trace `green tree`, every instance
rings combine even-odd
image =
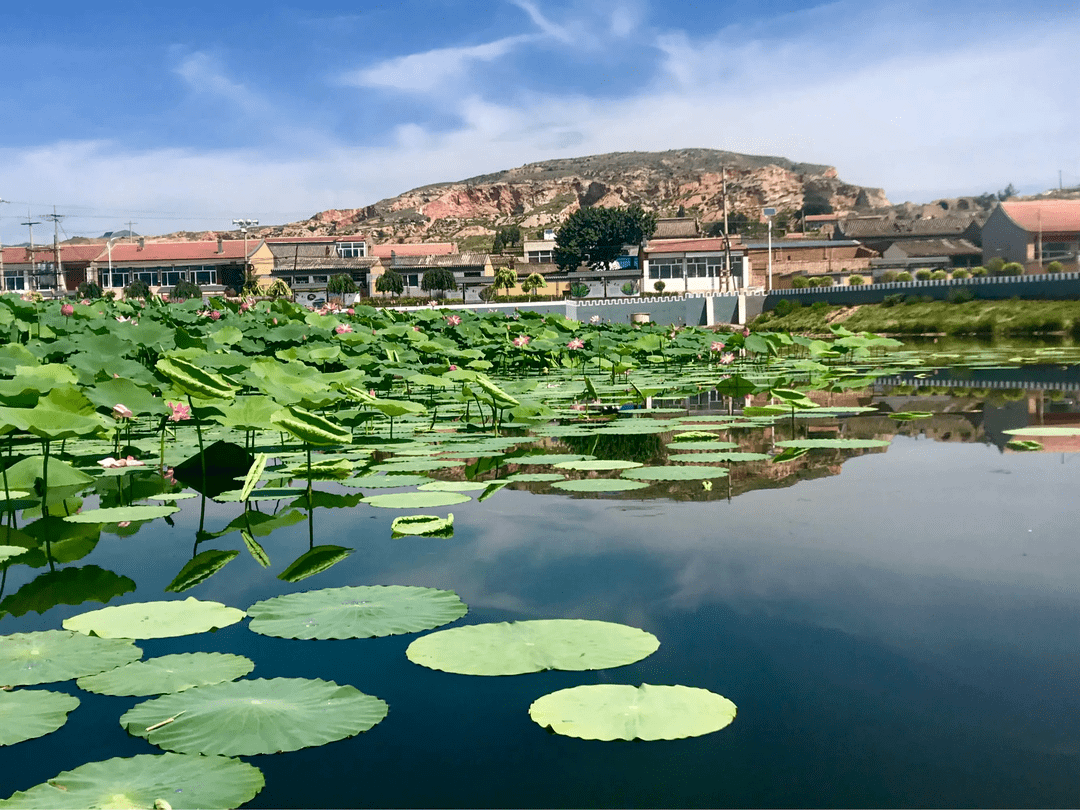
[[[658,219],[654,213],[644,211],[640,206],[635,205],[624,208],[610,208],[596,207],[582,208],[572,213],[556,234],[556,244],[553,252],[556,265],[562,270],[574,270],[583,263],[594,269],[606,269],[622,252],[625,245],[637,245],[652,236]]]
[[[666,288],[666,284],[662,281],[656,281],[653,286],[655,291],[658,293],[663,293],[664,289]]]
[[[1049,273],[1059,273],[1063,271],[1063,265],[1060,261],[1052,261],[1047,265],[1046,270]]]
[[[499,289],[502,288],[509,292],[517,283],[517,275],[515,269],[504,266],[496,269],[492,283],[496,296]]]
[[[442,267],[437,267],[425,271],[421,279],[421,289],[427,292],[437,292],[441,298],[446,291],[456,289],[457,284],[453,271],[448,268]]]
[[[1001,256],[996,256],[988,260],[985,266],[988,271],[993,275],[999,275],[1002,271],[1005,265],[1005,261]]]
[[[343,303],[346,295],[357,293],[357,287],[351,275],[344,273],[333,275],[329,280],[327,287],[327,291],[329,295],[337,295]]]
[[[530,295],[534,294],[538,290],[547,286],[546,280],[542,274],[533,272],[529,274],[525,280],[521,283],[521,287],[524,292]]]
[[[95,300],[101,298],[103,294],[102,288],[97,284],[93,282],[88,282],[84,281],[78,285],[77,292],[78,297],[82,299],[90,299]]]
[[[590,289],[588,285],[581,282],[573,282],[570,287],[570,295],[574,298],[583,298],[588,296]]]
[[[199,298],[202,298],[202,291],[195,283],[188,280],[180,280],[174,287],[171,296],[173,300],[180,301]]]
[[[382,293],[389,293],[395,296],[403,294],[405,286],[404,279],[401,274],[392,269],[388,269],[376,280],[376,291]]]
[[[150,295],[150,289],[148,284],[140,279],[135,279],[124,288],[124,297],[127,299],[147,299]]]

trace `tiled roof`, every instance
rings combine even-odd
[[[61,263],[69,263],[90,262],[106,251],[104,245],[97,243],[70,245],[60,245]],[[3,263],[8,264],[19,264],[28,263],[27,248],[22,246],[3,248]],[[52,261],[54,255],[52,245],[46,246],[35,246],[34,251],[35,261]]]
[[[227,240],[222,242],[222,252],[218,253],[218,241],[180,242],[147,242],[141,250],[138,243],[122,243],[114,244],[111,253],[113,263],[122,262],[208,261],[219,260],[242,260],[244,256],[244,240]],[[261,240],[249,239],[247,243],[249,255],[260,247]],[[102,255],[108,255],[103,250]]]
[[[381,261],[384,267],[397,269],[408,268],[455,267],[483,267],[487,262],[489,254],[474,252],[467,252],[444,255],[425,255],[403,256],[398,254],[393,261],[388,258]]]
[[[913,220],[901,220],[850,218],[839,220],[839,230],[844,236],[855,239],[876,238],[881,239],[908,236],[956,236],[962,234],[975,220],[973,216],[950,216]]]
[[[1036,201],[1025,201],[1003,202],[1000,205],[1004,213],[1021,227],[1029,232],[1037,233],[1040,229],[1045,232],[1080,231],[1080,200],[1040,200]]]
[[[327,257],[322,256],[314,257],[301,255],[295,258],[291,256],[275,262],[273,272],[280,274],[296,271],[303,272],[343,272],[370,268],[379,263],[379,259],[371,257],[365,258],[345,258],[334,255]]]
[[[282,244],[325,243],[331,244],[341,241],[364,241],[363,237],[359,236],[349,237],[345,238],[325,235],[320,236],[288,236],[266,237],[265,240],[269,245]]]
[[[649,241],[645,253],[668,253],[694,251],[711,251],[724,250],[725,242],[724,238],[697,238],[689,239]],[[731,248],[735,250],[742,246],[732,240]]]
[[[825,248],[854,247],[861,246],[861,242],[856,240],[798,239],[789,240],[773,239],[772,248],[776,252],[793,248]],[[769,245],[768,240],[756,240],[748,243],[744,246],[748,249],[759,250],[767,250]]]
[[[697,221],[692,218],[683,217],[679,218],[664,218],[658,220],[656,229],[652,237],[654,239],[696,238],[700,233]]]
[[[424,243],[406,244],[395,244],[368,245],[368,254],[382,258],[390,258],[392,251],[399,257],[410,256],[423,256],[457,254],[457,243]]]
[[[968,240],[960,239],[925,239],[923,240],[905,240],[896,244],[895,247],[910,257],[929,257],[963,255],[981,255],[981,250]]]

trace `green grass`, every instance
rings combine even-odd
[[[812,334],[828,334],[830,325],[841,325],[853,331],[894,334],[1021,335],[1072,332],[1080,332],[1080,301],[1038,301],[1013,299],[1000,301],[972,301],[958,304],[943,302],[902,303],[890,307],[877,304],[847,308],[836,306],[801,307],[782,317],[767,312],[753,324],[755,328],[772,330],[781,329],[797,333]],[[831,322],[825,319],[832,314]]]

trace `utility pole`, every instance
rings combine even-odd
[[[66,281],[64,277],[59,245],[59,223],[66,216],[57,214],[54,205],[52,214],[43,215],[44,218],[50,220],[54,223],[54,241],[53,245],[54,261],[54,285],[61,291],[66,292]]]
[[[6,282],[4,278],[3,252],[2,237],[2,231],[0,231],[0,292],[6,287]],[[0,204],[8,204],[11,202],[1,199],[0,200]]]
[[[726,165],[722,169],[722,193],[725,245],[725,286],[729,291],[732,285],[730,243],[728,221],[728,213],[726,183]]]
[[[29,227],[29,242],[28,253],[31,271],[35,271],[34,254],[33,226],[41,223],[32,220],[28,208],[28,215],[27,220],[21,224]],[[30,285],[29,279],[25,280],[28,288]],[[33,273],[36,279],[36,272]]]
[[[129,243],[133,242],[134,240],[133,225],[139,223],[132,221],[127,221],[127,226]]]
[[[247,249],[247,241],[248,229],[259,224],[258,219],[233,219],[232,224],[239,227],[243,234],[244,240],[244,253],[243,266],[244,282],[246,283],[248,274]]]

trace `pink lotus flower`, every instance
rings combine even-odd
[[[450,371],[454,371],[459,370],[457,366],[453,364],[451,364],[448,370]]]
[[[723,365],[728,365],[734,362],[734,354],[730,352],[721,355],[719,362]]]
[[[515,347],[522,348],[526,347],[528,345],[530,338],[525,335],[521,335],[515,338],[514,338],[512,342]]]
[[[710,347],[710,351],[715,352],[721,352],[725,347],[725,343],[717,341],[713,341]]]
[[[341,324],[335,327],[335,332],[338,334],[344,334],[353,332],[351,325],[347,324]]]
[[[589,320],[590,324],[598,324],[600,321],[600,316],[598,315],[592,315]]]
[[[575,338],[568,342],[567,347],[568,349],[575,350],[583,349],[585,344],[581,339]]]
[[[246,302],[242,302],[239,307],[239,311],[241,312],[245,312],[249,310],[250,308],[249,304]]]
[[[84,298],[79,302],[83,305],[90,305],[91,303],[90,299],[86,299]]]
[[[166,402],[167,406],[171,409],[171,414],[167,419],[176,422],[190,420],[192,417],[191,406],[178,402]]]
[[[125,458],[117,459],[110,457],[99,460],[97,463],[106,469],[130,467],[145,466],[144,462],[129,455]]]
[[[131,522],[132,521],[122,521],[117,524],[118,528],[122,528],[130,526]]]
[[[122,323],[131,321],[131,318],[123,316],[116,316],[115,320]]]
[[[74,307],[70,303],[66,303],[61,306],[61,312],[62,316],[67,317],[71,317],[74,313]]]
[[[278,319],[275,317],[272,322],[273,322],[273,325],[278,325]]]
[[[112,412],[114,418],[119,419],[126,419],[134,416],[133,411],[132,411],[124,405],[119,403],[114,406]]]
[[[221,317],[221,312],[217,310],[212,310],[209,315],[210,318],[215,321],[219,320]]]
[[[175,473],[174,468],[165,466],[162,469],[161,473],[164,480],[171,486],[176,486],[178,482],[175,477]]]
[[[422,331],[420,327],[418,326],[413,326],[413,331],[417,332],[421,332]]]
[[[349,315],[355,315],[355,310],[352,308],[348,308],[345,312]]]
[[[460,324],[461,320],[460,316],[456,315],[451,315],[446,318],[448,326],[456,326]]]
[[[749,336],[750,335],[750,331],[748,327],[744,327],[742,331],[742,336],[743,334],[744,338]]]

